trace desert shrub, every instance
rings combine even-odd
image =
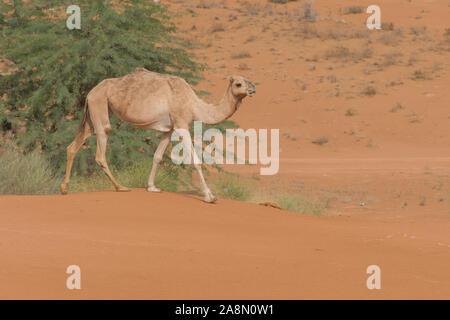
[[[429,78],[429,77],[425,71],[418,69],[413,72],[412,79],[415,80],[428,80]]]
[[[296,212],[313,215],[321,215],[322,211],[323,211],[324,207],[320,202],[304,198],[298,195],[285,195],[278,197],[274,202],[281,208],[289,211]]]
[[[352,108],[350,108],[345,112],[345,116],[353,116],[357,115],[357,113],[356,109]]]
[[[24,154],[17,149],[8,147],[0,156],[0,194],[50,194],[59,192],[59,184],[62,177],[55,176],[47,160],[40,154],[36,151]]]
[[[334,59],[343,61],[347,61],[352,60],[355,62],[357,62],[364,59],[369,58],[372,56],[372,50],[368,47],[366,47],[361,50],[357,50],[353,51],[348,48],[341,45],[338,45],[337,47],[331,48],[326,51],[324,55],[326,59]]]
[[[285,4],[285,3],[297,1],[298,0],[269,0],[269,2],[276,3]]]
[[[303,12],[301,17],[300,18],[301,21],[315,22],[318,14],[312,9],[313,1],[311,2],[307,2],[302,5],[303,9]]]
[[[384,30],[389,31],[393,31],[394,29],[394,24],[391,22],[383,22],[381,25],[381,29]]]
[[[324,136],[322,136],[317,138],[311,141],[313,142],[311,143],[315,144],[320,145],[320,146],[325,144],[328,143],[328,138]]]
[[[0,52],[8,59],[14,62],[16,71],[0,77],[0,86],[7,99],[0,101],[0,130],[7,131],[15,137],[20,148],[27,153],[39,149],[56,171],[63,171],[65,164],[65,148],[73,140],[82,112],[87,93],[103,79],[123,76],[138,67],[143,67],[156,72],[181,76],[191,83],[195,83],[203,66],[195,62],[192,56],[183,50],[184,42],[174,36],[175,28],[164,7],[151,1],[138,0],[128,1],[81,0],[76,3],[81,9],[81,30],[70,30],[66,28],[66,8],[74,2],[63,0],[18,1],[2,2],[2,12],[11,12],[0,16]],[[111,166],[128,166],[137,161],[146,159],[156,148],[158,139],[156,133],[122,124],[116,117],[111,117],[112,133],[110,138],[107,157]],[[95,139],[91,138],[75,160],[74,167],[75,172],[92,172],[97,165],[94,160]]]
[[[370,86],[365,87],[362,91],[362,95],[363,94],[367,96],[374,96],[377,92],[375,88],[376,87]]]
[[[354,6],[349,6],[345,7],[343,13],[346,14],[359,14],[364,12],[365,7],[361,6],[360,6],[352,5]]]
[[[399,62],[399,57],[403,56],[404,55],[400,52],[389,52],[391,53],[387,53],[383,54],[383,61],[381,64],[381,66],[386,67],[398,64]]]
[[[299,28],[296,30],[295,35],[305,39],[319,38],[320,36],[320,34],[316,27],[315,27],[310,24],[301,24]]]
[[[403,110],[404,108],[405,107],[401,104],[397,102],[389,111],[393,113],[398,111],[399,110]]]
[[[221,23],[216,23],[211,27],[211,31],[212,33],[217,32],[221,32],[225,31],[225,26]]]
[[[252,194],[251,190],[239,177],[235,176],[230,176],[222,178],[215,182],[214,186],[218,196],[227,199],[245,201],[250,199]]]
[[[233,59],[237,59],[250,58],[251,56],[251,54],[249,52],[245,51],[239,51],[241,52],[233,53],[231,54],[231,58]]]

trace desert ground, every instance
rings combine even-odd
[[[0,298],[52,298],[75,299],[91,298],[160,299],[408,299],[450,299],[450,91],[450,24],[450,2],[441,0],[379,0],[383,30],[368,30],[365,23],[369,13],[346,13],[346,8],[357,5],[367,8],[372,1],[314,1],[311,14],[305,14],[305,0],[276,5],[266,0],[239,1],[199,0],[188,1],[160,0],[171,7],[184,38],[192,41],[191,51],[209,66],[196,89],[210,92],[206,100],[217,101],[224,92],[228,75],[240,74],[257,84],[256,96],[247,99],[231,119],[244,128],[280,129],[280,171],[275,176],[258,176],[259,166],[231,165],[224,167],[253,181],[262,198],[276,191],[309,197],[326,204],[321,215],[313,216],[253,203],[220,199],[214,204],[204,203],[198,195],[163,192],[155,195],[136,188],[131,193],[98,192],[40,196],[0,196]],[[67,290],[65,269],[72,264],[79,265],[82,272],[82,290]],[[381,290],[368,290],[366,267],[377,264],[381,270]]]

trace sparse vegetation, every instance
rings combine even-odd
[[[245,51],[241,51],[241,52],[231,54],[231,58],[233,59],[237,59],[250,58],[251,56],[251,54],[250,53]]]
[[[290,2],[298,1],[296,0],[269,0],[269,2],[283,4]]]
[[[426,72],[423,71],[419,69],[413,72],[412,79],[415,80],[425,80],[429,79],[429,77]]]
[[[401,29],[396,29],[395,31],[391,32],[383,32],[381,36],[377,39],[380,41],[384,44],[388,46],[394,46],[398,45],[400,41],[403,37],[403,33]]]
[[[386,67],[394,65],[396,65],[400,62],[399,61],[398,59],[404,55],[400,52],[389,52],[391,53],[387,53],[383,54],[383,60],[381,64],[382,67]]]
[[[322,211],[327,207],[319,202],[318,202],[303,198],[298,195],[285,195],[278,197],[274,202],[281,208],[288,211],[297,212],[305,214],[316,215],[321,215]]]
[[[374,96],[377,92],[375,88],[376,87],[370,86],[368,86],[363,89],[362,94],[363,94],[367,96]]]
[[[364,12],[365,8],[364,6],[360,6],[354,5],[352,6],[348,6],[344,8],[343,13],[347,15],[348,14],[360,14]]]
[[[247,43],[255,41],[257,38],[256,36],[252,35],[248,37],[245,41],[245,43]]]
[[[252,192],[250,188],[237,176],[230,176],[219,180],[214,184],[216,193],[221,197],[225,199],[237,200],[244,201],[251,199]]]
[[[403,108],[405,107],[401,104],[397,102],[389,111],[393,113],[397,112],[397,111],[405,109]]]
[[[16,149],[8,148],[0,155],[0,194],[17,194],[21,195],[40,194],[51,194],[59,192],[59,179],[55,176],[53,171],[50,166],[49,162],[40,154],[36,151],[24,155],[23,153]]]
[[[415,35],[417,36],[426,34],[427,30],[427,27],[425,26],[421,27],[410,27],[410,34]]]
[[[214,23],[212,27],[211,26],[211,31],[212,33],[221,32],[225,31],[225,26],[221,23]]]
[[[324,55],[326,59],[334,59],[344,61],[348,61],[353,60],[351,61],[357,62],[364,59],[369,58],[372,56],[372,51],[370,48],[366,47],[364,48],[360,51],[351,51],[349,48],[339,45],[326,51]]]
[[[409,118],[409,122],[412,123],[422,123],[423,121],[423,117],[418,115],[414,112],[411,113],[406,116]]]
[[[303,9],[303,13],[301,17],[300,16],[300,21],[312,22],[316,21],[317,13],[313,10],[312,5],[314,3],[310,2],[307,2],[302,5]]]
[[[240,63],[238,67],[238,69],[242,71],[246,71],[252,69],[245,63]]]
[[[37,151],[24,154],[16,148],[8,147],[0,156],[0,194],[22,194],[26,195],[43,194],[54,194],[59,193],[59,185],[63,180],[63,176],[50,167],[50,162],[42,154]],[[147,187],[147,181],[151,168],[151,158],[137,162],[128,168],[124,168],[110,167],[114,175],[128,187],[139,188]],[[85,192],[112,189],[112,185],[109,179],[99,169],[88,175],[75,175],[72,180],[69,188],[71,192]],[[155,183],[163,190],[170,191],[176,191],[180,188],[185,187],[192,187],[187,176],[186,179],[180,178],[179,173],[180,167],[170,167],[164,164],[157,172]]]
[[[357,113],[356,109],[352,108],[350,108],[345,112],[345,116],[353,116],[357,115]]]
[[[129,167],[119,169],[113,168],[112,171],[116,178],[127,187],[136,188],[146,188],[148,184],[148,178],[151,168],[151,159],[148,161],[140,161]],[[102,171],[98,170],[87,176],[74,176],[69,187],[71,192],[87,192],[112,189],[114,189],[110,181]],[[178,174],[166,166],[160,166],[156,174],[155,183],[158,187],[165,191],[176,192],[182,187],[186,187],[188,184],[177,178]]]
[[[394,24],[391,22],[382,22],[381,26],[382,30],[391,31],[395,30],[394,29]]]
[[[319,137],[313,140],[312,141],[313,144],[316,144],[321,146],[327,143],[328,143],[328,138],[324,136],[320,136],[322,137]]]

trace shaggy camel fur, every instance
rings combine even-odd
[[[148,183],[148,191],[157,192],[161,191],[154,185],[156,170],[169,143],[172,132],[177,129],[189,129],[190,122],[197,120],[207,124],[216,124],[222,122],[231,116],[239,107],[244,97],[251,96],[256,92],[255,85],[240,75],[230,77],[228,87],[221,101],[217,104],[208,104],[198,98],[190,86],[181,78],[169,75],[155,73],[142,68],[138,68],[130,74],[120,78],[106,79],[91,90],[86,99],[84,114],[74,141],[67,148],[67,167],[64,183],[60,184],[61,193],[66,194],[74,158],[78,150],[91,135],[97,134],[97,142],[96,161],[100,166],[115,186],[116,191],[130,191],[130,189],[121,185],[116,181],[108,167],[105,156],[108,136],[111,131],[109,117],[110,111],[123,121],[140,128],[153,129],[164,133],[154,155],[153,164]],[[205,197],[205,202],[213,202],[217,200],[208,187],[201,171],[201,166],[192,161],[199,175]],[[189,146],[192,157],[196,156],[191,140]]]

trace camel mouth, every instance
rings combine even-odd
[[[252,97],[254,95],[255,91],[250,91],[250,89],[247,93],[247,96]]]

